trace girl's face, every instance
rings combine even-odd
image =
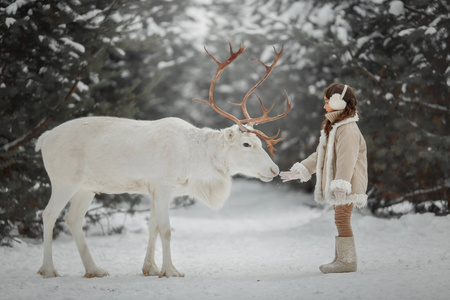
[[[335,110],[333,109],[329,106],[329,99],[327,99],[324,95],[325,106],[324,104],[324,109],[325,109],[327,113],[333,112]]]

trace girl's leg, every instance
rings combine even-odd
[[[331,263],[320,266],[320,270],[324,273],[332,273],[355,272],[357,269],[357,260],[353,234],[351,226],[351,216],[353,208],[353,204],[345,205],[335,206],[335,222],[338,232],[335,243],[335,258]]]
[[[349,237],[353,236],[353,234],[351,224],[351,216],[354,205],[353,206],[353,203],[346,205],[334,206],[335,214],[335,222],[338,232],[338,236],[341,237]]]

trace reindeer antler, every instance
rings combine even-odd
[[[234,116],[220,109],[215,103],[213,97],[213,93],[215,85],[217,81],[223,72],[225,68],[244,52],[246,48],[243,48],[241,43],[240,48],[237,52],[233,52],[231,42],[229,42],[230,52],[230,56],[227,60],[222,63],[217,60],[206,48],[206,45],[204,48],[208,55],[215,61],[218,66],[218,69],[214,77],[210,86],[209,93],[209,99],[208,101],[197,99],[193,100],[208,104],[218,113],[223,116],[232,120],[240,126],[241,130],[245,130],[242,125],[241,121]]]
[[[264,105],[260,97],[255,92],[255,95],[259,101],[263,112],[261,116],[257,118],[252,118],[248,112],[246,105],[248,99],[255,91],[268,77],[277,63],[283,52],[283,45],[279,53],[274,46],[275,59],[271,65],[269,66],[257,58],[252,58],[252,60],[258,60],[266,69],[266,73],[263,77],[244,97],[241,103],[228,102],[231,104],[240,107],[246,119],[240,120],[234,116],[220,109],[215,103],[213,97],[213,91],[216,83],[226,67],[230,64],[244,52],[246,48],[243,48],[241,43],[240,49],[236,52],[233,51],[230,41],[229,43],[230,51],[230,57],[225,61],[221,63],[205,48],[205,50],[210,57],[215,61],[218,66],[218,69],[211,83],[209,91],[209,101],[193,99],[197,101],[208,104],[219,114],[234,121],[239,126],[240,130],[253,133],[263,139],[267,144],[271,155],[274,156],[273,151],[276,150],[273,146],[285,138],[285,136],[278,139],[274,139],[280,134],[280,129],[275,136],[269,137],[259,130],[244,127],[243,124],[246,123],[251,127],[258,124],[274,121],[282,118],[289,112],[292,106],[292,100],[285,90],[286,104],[286,108],[285,112],[274,117],[269,117],[268,114],[274,107],[274,103],[268,110]]]

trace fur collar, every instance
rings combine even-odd
[[[359,121],[359,117],[357,113],[354,117],[351,117],[341,121],[332,125],[332,128],[329,134],[329,140],[335,141],[334,140],[335,133],[338,127],[352,122],[357,122]],[[320,133],[321,133],[320,138],[320,144],[326,145],[327,143],[327,139],[323,129],[322,129]],[[331,136],[333,135],[333,137],[331,140]],[[333,112],[334,113],[329,113],[331,114],[335,113]]]

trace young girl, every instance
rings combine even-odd
[[[354,206],[360,208],[365,206],[367,202],[367,164],[366,143],[356,123],[359,119],[357,113],[357,99],[352,89],[346,85],[339,83],[334,83],[326,88],[324,95],[326,115],[322,127],[319,144],[316,151],[303,161],[295,163],[289,171],[280,173],[283,182],[299,178],[302,182],[308,181],[313,173],[316,173],[317,181],[314,194],[315,201],[333,205],[335,213],[335,222],[338,233],[335,242],[335,258],[331,263],[320,266],[320,270],[324,273],[330,273],[353,272],[357,270],[357,260],[353,234],[351,226],[351,214]]]

